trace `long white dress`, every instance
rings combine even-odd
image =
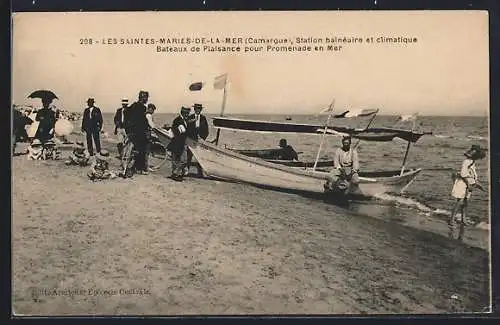
[[[33,138],[35,135],[38,129],[39,123],[39,121],[36,121],[36,113],[33,113],[29,115],[29,117],[33,122],[28,128],[27,132],[28,136],[28,137]]]
[[[469,184],[475,184],[477,181],[477,177],[475,161],[470,159],[465,159],[462,164],[461,170],[459,174],[460,174],[461,178],[459,176],[455,181],[452,190],[452,197],[459,199],[470,198],[471,193],[467,191],[467,185],[462,178],[466,178]]]

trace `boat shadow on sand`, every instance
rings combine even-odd
[[[275,192],[298,195],[305,198],[314,200],[344,208],[349,208],[352,204],[366,202],[375,202],[373,198],[368,197],[359,195],[350,194],[346,196],[337,196],[298,190],[294,189],[287,189],[268,185],[258,184],[254,183],[221,178],[217,177],[209,177],[205,176],[202,178],[209,180],[214,180],[228,183],[239,184],[246,184],[258,188],[268,190]]]

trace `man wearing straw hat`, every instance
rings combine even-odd
[[[209,133],[209,129],[207,120],[205,116],[201,113],[203,109],[202,104],[196,103],[193,106],[194,114],[190,115],[188,121],[188,136],[192,139],[197,140],[200,138],[204,140],[208,137]],[[189,170],[192,161],[193,155],[189,148],[187,150],[187,161],[186,165],[185,174],[188,174]],[[202,176],[201,166],[198,165],[198,176]]]
[[[187,121],[190,113],[190,107],[182,107],[179,115],[173,121],[171,127],[174,136],[170,143],[168,147],[172,154],[172,173],[171,178],[176,181],[182,181],[183,179],[186,166],[186,140],[188,135],[187,131],[188,125]]]
[[[114,134],[117,135],[118,140],[117,147],[119,154],[120,158],[122,157],[123,153],[123,149],[127,140],[127,138],[124,126],[124,113],[126,109],[128,106],[128,100],[127,98],[123,98],[121,102],[122,106],[116,110],[116,113],[114,117],[114,121],[115,127]]]

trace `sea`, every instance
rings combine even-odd
[[[446,221],[455,201],[450,195],[453,184],[452,173],[460,170],[465,151],[475,144],[485,148],[489,147],[488,117],[419,116],[414,131],[427,131],[433,134],[424,136],[416,143],[411,145],[405,168],[420,168],[424,170],[402,195],[382,195],[369,204],[360,203],[356,211],[362,213],[383,215],[384,218],[396,217],[396,222],[402,222],[406,219],[422,217],[439,219]],[[219,145],[240,149],[261,149],[277,147],[281,138],[286,138],[299,154],[300,161],[314,161],[321,143],[323,141],[320,159],[332,159],[334,150],[342,143],[340,137],[330,135],[323,137],[318,135],[261,133],[221,130]],[[370,171],[400,170],[407,146],[405,140],[395,139],[390,142],[360,142],[358,148],[361,170]],[[490,215],[490,198],[489,151],[486,158],[477,162],[477,169],[479,181],[488,192],[475,191],[469,203],[468,216],[474,223],[489,227]],[[257,120],[313,124],[325,124],[327,117],[323,115],[292,115],[288,117],[284,115],[225,115],[233,117]],[[409,129],[413,123],[400,121],[398,116],[377,116],[369,127],[389,127]],[[330,125],[362,128],[368,125],[370,117],[347,119],[333,119]],[[154,122],[159,126],[170,125],[176,114],[166,114],[158,113],[154,115]],[[104,129],[112,138],[113,128],[113,113],[104,113]],[[209,141],[215,137],[216,131],[211,124],[212,115],[208,115],[210,127]],[[390,213],[395,208],[403,209],[407,212]]]

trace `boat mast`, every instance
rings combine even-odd
[[[405,169],[408,156],[410,148],[411,148],[411,141],[408,141],[405,154],[404,157],[400,173],[400,176],[403,175]],[[411,131],[413,133],[414,130],[416,126],[416,115],[413,119]]]
[[[369,122],[364,129],[365,130],[367,130],[376,117],[378,110],[377,111],[370,120]],[[356,149],[359,145],[361,140],[359,139],[357,139],[357,141],[355,145],[354,144],[353,149]]]
[[[323,132],[322,137],[318,151],[316,157],[315,162],[313,167],[313,171],[316,169],[320,154],[324,141],[328,126],[330,120],[332,115],[335,101],[335,99],[334,98],[328,109],[329,113]]]
[[[224,113],[226,102],[227,93],[226,89],[227,85],[227,75],[226,73],[225,78],[226,78],[224,83],[223,94],[223,100],[222,100],[220,116],[222,117]],[[217,130],[216,137],[214,141],[215,145],[218,145],[218,142],[220,134],[221,129],[219,127]]]

